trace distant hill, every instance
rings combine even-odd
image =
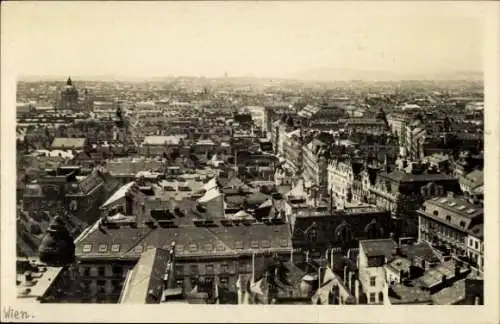
[[[468,80],[479,81],[483,79],[482,72],[465,71],[425,74],[406,74],[395,71],[371,70],[351,69],[316,68],[295,73],[290,75],[288,78],[311,81],[349,81],[353,80],[366,81],[386,81],[409,80],[434,80],[438,81],[447,80]]]

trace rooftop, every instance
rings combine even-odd
[[[390,260],[395,253],[396,249],[396,243],[391,239],[377,239],[373,240],[362,240],[359,242],[360,246],[368,257],[385,256],[387,260]]]
[[[129,273],[125,282],[122,293],[120,297],[120,303],[137,304],[142,304],[147,303],[151,299],[155,300],[159,303],[163,293],[163,281],[169,255],[169,251],[164,249],[152,248],[142,253],[137,263]]]

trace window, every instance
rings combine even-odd
[[[112,267],[112,271],[114,275],[118,276],[122,276],[123,274],[123,268],[120,266],[115,265]]]
[[[473,239],[469,239],[469,246],[471,246],[472,248],[473,244]]]
[[[142,245],[139,245],[134,248],[134,252],[138,253],[142,253],[143,249]]]
[[[475,249],[478,249],[479,247],[478,241],[475,241],[474,244]]]
[[[459,227],[465,227],[465,222],[463,221],[461,221],[459,225],[461,226]]]
[[[189,247],[189,251],[191,252],[195,252],[199,249],[198,248],[196,244],[191,244]]]
[[[262,248],[269,248],[270,246],[270,242],[267,240],[262,240],[261,243]]]
[[[218,251],[223,251],[225,250],[225,246],[221,244],[217,244],[216,249]]]
[[[204,250],[208,251],[212,251],[213,249],[213,245],[209,243],[204,245]]]
[[[220,282],[221,286],[227,286],[229,282],[229,278],[227,277],[220,277]]]
[[[176,245],[175,247],[175,251],[178,252],[182,253],[184,250],[184,245]]]
[[[100,244],[99,247],[99,252],[102,253],[107,251],[107,245],[105,244]]]
[[[191,274],[195,274],[197,275],[199,271],[198,270],[198,265],[190,265],[190,272]]]
[[[379,294],[379,302],[383,302],[384,298],[384,295],[381,291]]]
[[[175,274],[182,275],[184,271],[184,266],[182,265],[176,264],[175,267],[174,272],[175,270]]]
[[[113,244],[111,247],[111,251],[114,252],[119,252],[120,250],[120,245],[118,244]]]
[[[92,244],[85,244],[83,247],[83,252],[85,252],[86,253],[91,252],[92,248]]]
[[[99,268],[98,266],[98,275],[102,277],[103,276],[105,276],[105,268],[104,266],[100,266]]]
[[[236,241],[235,244],[235,248],[238,249],[243,249],[243,241]]]
[[[225,264],[221,264],[220,267],[220,272],[223,273],[227,273],[229,269],[229,265],[224,263]]]
[[[207,264],[205,267],[207,273],[213,273],[214,268],[213,265],[214,264]]]
[[[452,216],[448,215],[447,214],[446,219],[448,222],[451,222],[451,217]]]
[[[184,284],[184,280],[183,279],[180,279],[176,280],[176,287],[178,288],[182,288]]]
[[[259,248],[259,242],[257,241],[251,241],[250,247],[253,248]]]
[[[376,285],[376,277],[372,276],[371,278],[370,276],[370,286],[373,287]]]
[[[376,301],[376,294],[374,293],[370,293],[369,298],[370,303],[375,303]]]
[[[114,294],[115,293],[120,293],[122,289],[122,281],[120,280],[112,280],[112,285]]]
[[[82,275],[85,276],[90,276],[90,267],[83,267]]]
[[[280,246],[283,247],[288,247],[288,240],[284,239],[283,239],[281,240],[280,241]]]
[[[433,213],[434,216],[438,216],[439,214],[437,210],[434,210]]]

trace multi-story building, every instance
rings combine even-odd
[[[416,212],[420,207],[424,200],[444,193],[450,191],[458,194],[461,193],[458,181],[455,177],[449,175],[436,173],[426,173],[422,170],[420,165],[413,165],[412,170],[402,171],[398,170],[392,171],[384,171],[377,174],[376,178],[369,187],[369,196],[367,200],[372,203],[391,212],[398,225],[395,235],[401,235],[417,237],[418,233],[418,217]],[[365,181],[371,181],[365,178]]]
[[[320,189],[320,191],[326,191],[328,178],[327,173],[327,162],[326,158],[324,154],[327,144],[318,139],[314,139],[302,147],[303,151],[303,176],[307,187],[318,186]]]
[[[399,141],[401,149],[405,156],[413,160],[421,159],[425,156],[424,151],[424,145],[427,136],[427,132],[424,124],[420,120],[416,120],[404,127],[404,139]]]
[[[302,130],[298,129],[291,132],[287,133],[283,144],[283,157],[285,160],[285,167],[294,173],[299,174],[303,168],[303,160],[302,139],[300,135],[301,131]]]
[[[151,209],[136,184],[132,183],[119,189],[102,207],[103,217],[76,239],[76,256],[79,261],[79,273],[93,301],[104,300],[117,301],[127,272],[133,267],[143,252],[151,248],[161,248],[168,249],[174,241],[176,245],[176,285],[186,291],[190,291],[198,285],[198,289],[212,289],[214,282],[233,290],[239,274],[250,277],[256,261],[260,256],[274,253],[288,257],[292,251],[289,229],[286,223],[255,224],[249,221],[226,219],[221,215],[214,218],[216,210],[207,210],[213,207],[186,202],[173,202],[159,209]]]
[[[405,129],[408,123],[409,119],[407,115],[406,114],[396,113],[392,113],[387,115],[387,120],[392,133],[397,135],[400,140],[400,141],[404,141]]]
[[[475,266],[482,272],[484,268],[484,243],[483,224],[478,224],[471,227],[467,239],[467,254],[468,258],[473,264]]]
[[[101,175],[96,170],[85,176],[80,175],[80,167],[60,167],[55,170],[48,170],[45,175],[31,183],[26,185],[23,195],[23,208],[27,211],[44,212],[42,211],[55,212],[55,206],[66,209],[83,221],[89,224],[93,222],[99,217],[98,208],[105,198],[104,181]]]
[[[472,204],[462,197],[451,194],[445,197],[435,197],[424,202],[421,208],[418,212],[419,216],[419,241],[425,241],[430,243],[447,253],[448,252],[457,256],[466,256],[471,253],[473,259],[480,258],[481,244],[478,243],[476,250],[476,243],[480,237],[480,228],[475,227],[483,224],[483,208]],[[473,245],[471,250],[469,242]],[[472,229],[476,229],[475,233]]]
[[[379,119],[375,118],[350,118],[348,119],[343,119],[338,121],[339,127],[350,131],[351,132],[363,133],[370,134],[380,134],[386,132],[388,129],[386,124],[384,120]]]
[[[371,239],[388,238],[392,231],[390,212],[371,206],[364,206],[362,207],[354,207],[341,210],[331,211],[326,208],[305,208],[289,216],[289,221],[293,234],[292,239],[294,248],[302,249],[309,252],[311,258],[317,258],[323,256],[330,249],[338,249],[345,252],[350,248],[357,248],[359,240]]]
[[[360,178],[360,173],[362,170],[363,165],[361,161],[351,160],[352,159],[340,160],[335,159],[330,162],[327,167],[328,177],[328,191],[336,205],[337,208],[341,209],[349,202],[353,199],[353,190],[354,180]]]
[[[358,275],[360,284],[364,295],[364,299],[367,304],[383,304],[387,298],[389,286],[388,287],[386,276],[385,264],[391,261],[396,252],[397,244],[391,239],[376,239],[374,240],[363,240],[359,242],[358,267]]]

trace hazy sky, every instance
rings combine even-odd
[[[221,76],[226,72],[231,76],[249,75],[275,77],[286,77],[297,72],[321,68],[372,69],[405,73],[436,73],[440,72],[482,70],[482,14],[485,10],[477,4],[450,1],[445,3],[392,1],[384,3],[314,2],[250,2],[124,3],[113,2],[59,3],[42,2],[34,3],[10,3],[2,8],[2,45],[6,45],[8,64],[14,66],[20,75],[114,75],[143,77],[152,76],[188,75]]]

